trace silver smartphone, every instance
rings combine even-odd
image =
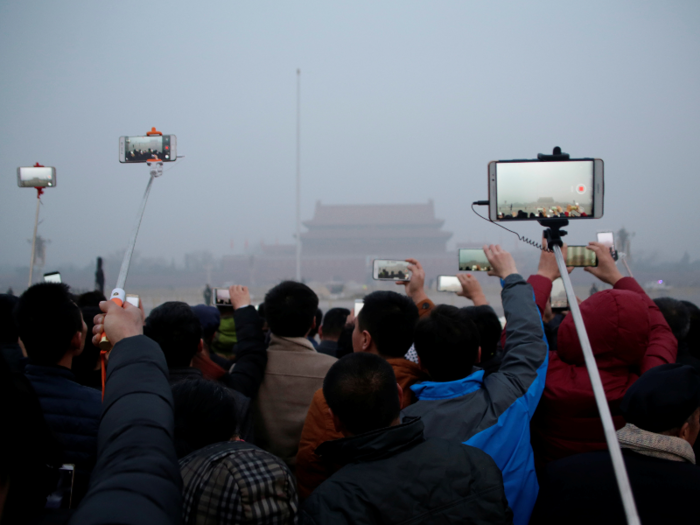
[[[597,242],[598,242],[608,247],[613,258],[616,262],[618,259],[618,254],[615,245],[614,234],[611,230],[606,232],[597,232]]]
[[[57,271],[55,272],[44,273],[43,278],[44,282],[59,283],[63,282],[62,281],[60,272]]]
[[[483,249],[460,249],[458,254],[459,260],[459,271],[491,271],[492,267],[487,258]]]
[[[19,187],[56,187],[56,169],[53,167],[17,167],[17,182]]]
[[[409,263],[405,261],[393,260],[382,260],[378,259],[373,261],[373,277],[375,280],[398,281],[409,281],[411,277],[411,273],[408,268]]]
[[[174,135],[153,135],[151,136],[122,136],[119,140],[119,161],[122,163],[144,163],[156,157],[161,160],[167,162],[175,161],[177,158],[177,137]]]
[[[560,311],[568,309],[569,305],[566,294],[564,285],[561,276],[552,282],[552,289],[550,297],[551,301],[551,305],[552,309],[556,311]]]
[[[530,160],[493,161],[488,164],[489,192],[489,220],[494,221],[517,220],[537,220],[549,218],[576,219],[597,218],[603,217],[604,175],[604,162],[600,159],[573,159],[568,161],[544,161]]]
[[[442,292],[460,292],[462,288],[461,284],[456,276],[452,276],[440,275],[437,281],[437,291]]]
[[[364,303],[363,299],[356,299],[354,303],[354,314],[355,318],[357,318],[364,305]]]
[[[138,308],[140,303],[140,299],[138,295],[132,294],[126,294],[125,298],[127,302]]]
[[[232,306],[229,289],[227,288],[213,288],[213,300],[215,306]]]

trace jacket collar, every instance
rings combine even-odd
[[[75,374],[69,369],[59,365],[47,366],[27,364],[25,370],[26,374],[38,376],[51,376],[64,377],[73,381],[75,381]]]
[[[317,352],[310,341],[305,337],[282,337],[271,334],[268,350],[295,351],[306,351]]]
[[[202,371],[196,368],[192,367],[178,367],[174,368],[169,368],[169,375],[171,379],[180,378],[195,377],[203,377]]]
[[[425,441],[423,434],[424,426],[420,418],[405,417],[402,424],[348,437],[322,443],[315,452],[325,460],[342,464],[365,462],[377,460],[392,456],[411,448]]]
[[[457,398],[474,392],[482,388],[484,375],[484,370],[479,370],[462,379],[448,382],[436,382],[428,381],[416,384],[411,387],[419,400],[439,400]]]

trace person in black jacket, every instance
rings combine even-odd
[[[700,374],[690,366],[675,363],[657,366],[643,374],[626,392],[620,407],[628,424],[617,432],[640,520],[644,525],[665,524],[695,524],[699,522],[697,502],[700,497],[700,473],[692,446],[700,433]],[[541,490],[530,524],[612,524],[625,523],[625,516],[609,453],[603,451],[576,455],[550,463],[541,479]]]
[[[103,415],[99,428],[98,445],[98,459],[91,478],[89,490],[69,523],[79,525],[118,524],[127,525],[166,525],[180,522],[182,484],[174,444],[173,404],[166,362],[163,353],[155,342],[142,335],[143,317],[140,310],[126,302],[122,308],[112,302],[102,302],[99,307],[107,315],[98,315],[95,319],[93,343],[98,344],[103,330],[114,346],[109,356]]]
[[[346,437],[324,443],[315,450],[322,458],[339,462],[345,465],[317,488],[306,502],[300,515],[300,524],[366,524],[419,523],[424,524],[467,523],[512,524],[512,513],[506,500],[501,473],[493,460],[481,450],[458,443],[438,439],[424,440],[421,418],[399,419],[402,393],[391,366],[383,359],[370,353],[354,353],[336,362],[329,370],[324,381],[323,389],[336,429]]]

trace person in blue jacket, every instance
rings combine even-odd
[[[506,497],[513,512],[515,525],[527,525],[537,497],[538,487],[530,438],[530,422],[544,389],[548,360],[548,349],[532,288],[518,273],[513,257],[497,245],[483,247],[487,257],[493,268],[488,274],[498,276],[503,280],[502,301],[506,319],[506,343],[500,368],[486,377],[483,370],[474,370],[474,364],[479,358],[479,335],[475,325],[454,307],[443,305],[437,307],[417,324],[414,341],[422,365],[430,374],[432,381],[419,383],[411,387],[418,398],[417,402],[403,410],[403,417],[420,417],[424,424],[426,440],[434,437],[457,441],[479,448],[490,455],[502,471]]]

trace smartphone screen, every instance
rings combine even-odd
[[[52,272],[44,274],[43,279],[44,277],[44,282],[61,283],[62,281],[60,272]]]
[[[228,288],[213,288],[214,306],[232,306],[229,290]]]
[[[168,135],[155,135],[153,136],[131,136],[123,137],[124,145],[124,152],[119,161],[126,163],[141,163],[152,160],[155,155],[161,160],[168,161],[173,161],[175,159],[171,150],[171,142],[174,142],[174,136]]]
[[[54,167],[17,167],[17,181],[19,187],[52,187],[56,186],[56,171]]]
[[[132,294],[127,294],[126,297],[126,301],[136,307],[139,307],[140,299],[138,295]]]
[[[598,264],[597,257],[594,251],[584,246],[577,245],[579,246],[567,246],[567,250],[566,267],[596,267]]]
[[[376,280],[401,281],[409,281],[412,275],[408,269],[409,263],[405,261],[391,260],[373,260],[373,278]]]
[[[47,496],[45,508],[50,509],[70,509],[72,504],[72,494],[74,478],[74,465],[70,464],[63,464],[58,470],[58,479],[56,488],[51,494]]]
[[[533,220],[547,218],[590,218],[602,216],[602,161],[593,159],[544,162],[522,161],[501,161],[492,163],[489,168],[491,206],[496,208],[489,211],[491,220]],[[596,212],[596,205],[601,209]]]
[[[442,292],[460,292],[462,289],[461,283],[459,281],[456,276],[448,276],[442,275],[438,276],[437,287],[437,291]]]
[[[597,232],[597,242],[598,242],[614,250],[614,236],[613,232]]]
[[[558,278],[553,281],[552,286],[551,297],[551,305],[553,310],[556,309],[561,310],[569,308],[568,302],[563,282],[561,278]]]
[[[354,316],[357,318],[364,305],[364,301],[361,299],[356,299],[354,305]]]
[[[485,254],[483,249],[459,249],[459,271],[490,271],[492,268]]]

